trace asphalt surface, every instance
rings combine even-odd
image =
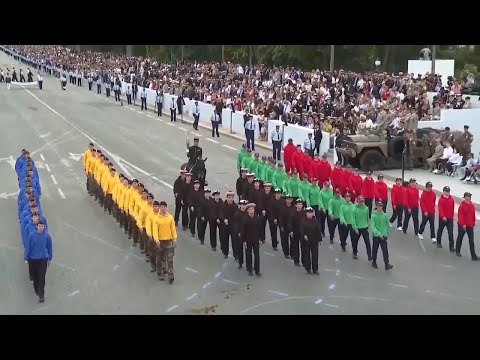
[[[140,179],[155,196],[173,205],[172,186],[180,166],[185,160],[185,129],[193,138],[190,125],[178,123],[172,126],[167,118],[159,119],[151,113],[121,105],[85,89],[69,86],[62,92],[57,79],[44,76],[44,90],[19,88],[8,91],[1,83],[0,90],[0,104],[3,136],[0,145],[0,211],[2,215],[0,246],[0,314],[211,314],[211,309],[220,314],[479,314],[480,289],[476,286],[480,264],[471,262],[465,240],[460,259],[449,253],[448,246],[438,249],[432,245],[426,232],[423,242],[411,235],[403,235],[394,228],[388,241],[393,270],[386,272],[383,268],[383,259],[380,252],[378,260],[379,270],[373,269],[367,260],[364,245],[359,243],[359,260],[352,260],[351,247],[342,254],[337,235],[334,246],[325,243],[320,246],[320,277],[313,277],[284,258],[281,251],[273,251],[268,236],[266,244],[261,246],[261,278],[249,277],[245,270],[238,270],[233,259],[224,259],[220,251],[211,252],[207,235],[205,247],[180,229],[175,258],[175,281],[173,285],[158,281],[141,255],[138,248],[134,248],[115,222],[86,194],[84,174],[79,156],[85,150],[90,139],[109,154],[118,170]],[[54,259],[47,273],[46,302],[39,305],[28,278],[16,217],[16,177],[10,158],[15,159],[24,146],[31,151],[38,167],[43,192],[42,203],[54,244]],[[236,177],[235,160],[240,141],[225,137],[212,139],[208,131],[202,129],[198,131],[207,161],[209,187],[223,193],[234,188]],[[23,67],[4,54],[0,53],[0,66]]]

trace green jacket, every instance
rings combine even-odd
[[[345,204],[345,200],[342,196],[336,197],[335,196],[331,199],[330,199],[328,207],[328,211],[329,215],[336,219],[340,219],[340,213],[342,205]]]
[[[242,162],[243,158],[247,155],[247,151],[245,149],[241,149],[237,156],[237,168],[239,171],[242,166]]]
[[[307,202],[307,206],[311,206],[309,205],[308,205],[310,190],[311,186],[312,187],[311,183],[307,180],[308,181],[303,180],[299,186],[299,197],[303,199]]]
[[[258,174],[257,177],[263,181],[266,182],[265,177],[265,172],[267,167],[267,163],[265,161],[261,161],[257,166],[257,170]]]
[[[247,168],[249,169],[250,162],[253,160],[253,157],[247,153],[242,159],[241,166],[243,168]]]
[[[318,185],[314,186],[312,185],[309,190],[309,194],[307,202],[307,206],[318,206],[320,203],[320,195],[321,189]]]
[[[355,204],[351,203],[346,203],[342,205],[340,213],[340,223],[346,225],[351,225],[353,222],[353,211],[355,207]]]
[[[375,210],[372,213],[371,220],[372,236],[375,237],[381,236],[388,237],[389,233],[389,223],[388,216],[383,211],[379,211]]]
[[[301,181],[300,181],[297,176],[296,178],[291,178],[291,179],[287,181],[287,193],[291,194],[294,197],[299,197]]]
[[[261,162],[257,159],[253,158],[253,159],[249,164],[248,168],[250,172],[255,174],[255,177],[259,178],[258,177],[258,166],[260,163]]]
[[[327,210],[328,209],[328,205],[330,200],[333,196],[333,192],[332,188],[327,188],[329,189],[322,188],[321,192],[320,190],[319,205],[321,209],[323,209]]]
[[[271,165],[267,165],[265,168],[265,181],[272,184],[273,186],[273,177],[277,170],[276,170],[275,166]]]
[[[369,210],[367,206],[363,204],[364,205],[357,204],[353,210],[352,215],[352,228],[356,230],[357,229],[368,228],[369,214]]]
[[[283,171],[275,170],[272,175],[272,184],[274,188],[280,188],[285,195],[287,192],[286,183],[287,185],[287,176],[285,172]]]

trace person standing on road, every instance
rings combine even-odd
[[[413,221],[414,229],[415,236],[418,236],[419,232],[419,223],[418,219],[419,205],[419,191],[416,184],[416,180],[412,178],[409,182],[409,185],[406,192],[407,196],[406,203],[405,216],[402,230],[405,235],[408,229],[410,217]]]
[[[436,195],[432,188],[433,186],[431,182],[427,182],[425,188],[420,198],[420,206],[422,214],[422,221],[420,225],[419,231],[419,235],[418,235],[421,240],[424,238],[423,235],[424,230],[427,223],[428,222],[430,226],[430,234],[432,243],[436,243],[434,222],[435,224],[435,215]]]
[[[291,240],[290,235],[291,230],[290,229],[290,220],[293,216],[295,209],[294,205],[292,207],[293,198],[289,193],[285,197],[285,201],[280,210],[279,219],[279,223],[281,242],[282,250],[286,259],[290,259],[290,244]]]
[[[289,225],[290,247],[290,255],[294,261],[295,266],[300,266],[300,245],[301,237],[300,228],[300,224],[304,216],[303,201],[302,199],[295,199],[295,209],[292,214]],[[302,255],[302,262],[303,260],[303,253]]]
[[[157,116],[161,117],[162,116],[163,104],[164,99],[163,92],[163,91],[159,91],[161,92],[158,92],[156,97],[155,102],[157,110]]]
[[[111,89],[111,85],[110,81],[107,80],[105,83],[105,85],[106,97],[109,98],[110,96]]]
[[[243,190],[247,181],[247,173],[248,169],[244,168],[241,168],[240,171],[240,175],[237,180],[236,183],[236,190],[239,201],[242,199]]]
[[[88,88],[90,92],[92,89],[93,81],[93,77],[91,72],[90,75],[88,77]]]
[[[357,255],[358,251],[358,242],[361,235],[364,240],[368,258],[368,262],[372,260],[371,253],[371,246],[368,229],[369,223],[369,211],[367,206],[365,206],[365,200],[362,195],[357,198],[357,204],[352,212],[352,227],[354,234],[352,241],[353,255],[353,259],[358,259]]]
[[[328,206],[330,201],[333,197],[333,191],[330,186],[330,181],[324,182],[322,190],[320,192],[319,204],[320,212],[319,220],[321,228],[322,236],[325,239],[325,221],[326,219],[328,228],[330,228],[330,220],[328,216]]]
[[[171,122],[176,122],[177,106],[177,104],[174,97],[172,97],[170,104],[170,110],[171,118]]]
[[[260,254],[259,250],[260,246],[260,226],[261,228],[260,220],[255,214],[255,204],[251,203],[246,206],[247,211],[247,215],[243,222],[241,233],[241,241],[245,244],[246,268],[249,274],[249,276],[253,276],[252,267],[252,251],[253,253],[253,268],[257,276],[261,276],[260,269]]]
[[[233,217],[232,224],[232,237],[233,255],[235,259],[238,263],[238,269],[242,268],[244,260],[244,247],[240,237],[243,226],[243,222],[246,218],[247,214],[246,211],[246,207],[248,202],[245,200],[239,200],[239,207],[235,213]]]
[[[321,235],[320,226],[318,222],[314,217],[315,210],[311,207],[306,208],[306,218],[302,219],[300,226],[301,240],[303,244],[303,254],[302,258],[303,265],[308,274],[312,273],[318,276],[318,264],[319,242],[320,244],[322,239]]]
[[[437,242],[437,247],[440,248],[442,247],[442,242],[443,228],[446,227],[448,235],[448,241],[450,252],[455,252],[455,249],[453,239],[453,216],[455,208],[455,203],[452,196],[450,194],[450,189],[447,185],[443,189],[443,193],[438,200],[438,219]]]
[[[248,119],[245,123],[245,127],[246,143],[247,148],[253,150],[251,151],[255,151],[255,142],[254,144],[255,138],[255,132],[257,127],[257,123],[254,120],[252,115],[249,115]]]
[[[219,136],[219,126],[221,119],[221,118],[215,110],[210,119],[211,120],[212,136],[213,137],[215,137],[215,133],[218,138]]]
[[[177,234],[174,220],[171,214],[167,213],[167,204],[164,200],[159,203],[159,215],[155,219],[153,226],[153,236],[156,243],[156,268],[159,280],[164,280],[166,273],[170,284],[174,283],[174,265],[173,261],[174,257],[177,238]]]
[[[223,210],[222,208],[223,216],[223,223],[224,223],[220,229],[220,247],[225,259],[229,258],[228,257],[230,246],[230,237],[232,240],[232,249],[234,249],[234,236],[232,231],[233,227],[233,218],[238,209],[238,205],[234,201],[234,192],[229,190],[226,194],[226,199],[223,205]]]
[[[96,75],[95,81],[97,89],[97,94],[101,94],[102,84],[102,78],[98,75]]]
[[[304,142],[304,152],[313,159],[315,151],[315,142],[313,138],[312,137],[312,133],[310,133],[309,132],[308,137]]]
[[[146,219],[152,212],[154,198],[154,194],[148,193],[146,198],[146,202],[142,203],[137,221],[137,225],[139,229],[140,233],[140,249],[142,254],[146,254],[147,258],[149,253],[149,245],[150,241],[149,236],[146,230]]]
[[[43,77],[39,74],[41,73],[37,74],[37,80],[40,91],[41,90],[43,89]]]
[[[182,209],[182,205],[183,201],[182,196],[183,185],[185,181],[187,170],[182,169],[181,171],[180,169],[180,174],[174,182],[173,191],[175,199],[175,210],[174,215],[175,225],[178,226],[179,216],[180,218],[180,213]]]
[[[385,270],[389,270],[393,268],[389,261],[389,257],[387,241],[389,234],[389,224],[388,217],[383,210],[383,204],[381,201],[377,201],[376,206],[376,211],[374,211],[371,217],[372,236],[373,240],[372,257],[372,267],[378,270],[377,261],[377,255],[379,245],[381,248],[385,265]]]
[[[466,233],[468,237],[469,243],[470,252],[472,261],[478,261],[479,257],[476,255],[474,241],[474,229],[476,220],[475,211],[475,207],[471,200],[472,193],[466,192],[464,194],[464,200],[460,205],[458,211],[458,234],[456,242],[456,256],[461,257],[461,249],[462,243],[465,233]]]
[[[198,127],[200,115],[200,107],[199,109],[198,101],[195,101],[195,102],[192,115],[193,115],[194,120],[193,125],[193,129],[196,131],[198,131]]]
[[[272,140],[273,152],[273,159],[277,161],[281,161],[281,153],[282,147],[283,133],[280,129],[280,125],[276,125],[275,130],[273,130],[271,136]]]
[[[125,92],[126,98],[127,100],[127,104],[130,105],[132,104],[132,92],[131,85],[129,84],[127,84]]]
[[[48,265],[49,265],[53,257],[53,251],[52,240],[49,234],[45,230],[45,226],[43,222],[39,220],[37,224],[36,231],[29,234],[25,244],[24,253],[24,257],[25,263],[29,265],[29,269],[33,282],[33,286],[36,294],[39,298],[40,303],[44,303],[45,289],[45,279]]]
[[[156,272],[156,243],[153,237],[153,225],[156,221],[156,217],[158,216],[159,212],[159,202],[155,200],[152,204],[151,212],[146,216],[145,221],[145,232],[148,237],[148,247],[145,248],[146,261],[151,263],[151,273]]]
[[[141,110],[147,110],[147,97],[146,88],[142,88],[141,95],[140,93],[141,99]]]
[[[277,251],[278,241],[278,230],[282,207],[284,202],[281,196],[282,192],[278,187],[274,191],[274,195],[270,197],[267,197],[267,215],[269,226],[272,246],[274,251]]]
[[[294,165],[293,164],[293,157],[295,153],[297,148],[295,144],[293,143],[293,139],[289,138],[288,140],[288,144],[284,147],[284,154],[285,172],[288,173],[292,170],[293,170]]]

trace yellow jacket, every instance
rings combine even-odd
[[[97,181],[99,183],[101,183],[102,178],[104,171],[109,169],[108,168],[103,162],[99,160],[98,164],[95,168],[94,177]]]
[[[125,193],[128,188],[124,185],[122,183],[120,187],[120,184],[117,188],[116,199],[116,204],[117,204],[119,208],[123,210],[123,201]]]
[[[129,199],[128,206],[129,214],[135,218],[135,204],[141,199],[141,195],[138,191],[138,187],[135,191],[134,189]]]
[[[92,157],[93,157],[92,153],[90,149],[87,149],[84,154],[83,157],[83,161],[82,159],[83,165],[85,172],[87,172],[87,160]]]
[[[129,204],[130,198],[137,190],[136,191],[133,187],[129,187],[124,193],[121,202],[122,200],[122,207],[124,211],[128,213],[129,209]]]
[[[155,222],[155,218],[158,217],[159,213],[160,212],[155,213],[153,210],[153,208],[151,208],[151,212],[148,214],[147,215],[145,219],[145,230],[147,234],[150,238],[153,238],[153,223]]]
[[[119,183],[119,178],[117,174],[116,174],[113,176],[110,174],[105,173],[105,175],[102,180],[102,189],[108,194],[112,194],[115,186]]]
[[[133,215],[137,222],[137,224],[140,216],[140,214],[141,210],[146,203],[147,205],[147,201],[145,198],[145,200],[140,196],[135,202],[134,210],[134,214]]]
[[[139,211],[139,213],[137,219],[137,226],[141,229],[145,228],[146,219],[149,214],[153,212],[153,209],[152,204],[149,204],[148,201],[144,201]]]
[[[92,175],[93,176],[96,166],[98,162],[98,158],[92,156],[86,160],[86,165],[88,174]]]
[[[118,204],[117,199],[117,197],[121,188],[123,187],[123,183],[119,180],[121,179],[119,177],[118,180],[116,184],[114,186],[112,193],[112,200],[116,203]]]
[[[173,240],[177,240],[177,234],[174,219],[172,215],[168,213],[164,215],[160,214],[154,218],[152,226],[153,228],[153,238],[156,242],[160,241]]]

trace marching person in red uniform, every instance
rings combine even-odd
[[[318,179],[319,174],[320,176],[321,168],[321,162],[318,154],[315,154],[314,157],[313,161],[311,165],[311,172],[310,170],[311,176],[310,174],[309,179],[311,182],[313,178]]]
[[[344,175],[344,171],[341,166],[341,162],[337,161],[334,168],[332,169],[331,176],[331,182],[332,188],[336,189],[337,188],[343,188]]]
[[[288,139],[288,143],[284,148],[284,154],[285,172],[288,173],[292,170],[293,166],[292,167],[293,161],[292,155],[296,152],[296,147],[293,143],[293,142],[292,138]]]
[[[404,189],[401,178],[396,178],[396,183],[392,186],[391,195],[391,199],[393,211],[392,217],[390,218],[390,222],[391,226],[396,219],[397,221],[397,230],[402,231],[402,222],[405,204]]]
[[[406,234],[408,229],[409,223],[410,218],[412,218],[414,226],[414,232],[417,237],[419,233],[419,220],[418,216],[419,208],[419,191],[416,184],[416,180],[412,178],[409,182],[409,184],[406,190],[406,201],[405,216],[403,226],[403,233]]]
[[[383,211],[386,212],[386,209],[388,201],[388,191],[386,183],[384,181],[384,176],[382,175],[378,175],[377,181],[375,183],[375,197],[376,201],[381,201],[383,204]]]
[[[372,172],[368,170],[366,178],[363,180],[361,193],[365,200],[365,204],[369,209],[369,216],[371,216],[372,209],[373,203],[375,196],[375,182],[373,178],[372,177]]]
[[[316,175],[319,184],[323,184],[327,181],[330,181],[330,179],[332,171],[332,167],[328,161],[327,159],[327,155],[325,153],[322,157],[318,166],[319,167],[319,171]]]
[[[458,211],[458,234],[456,242],[456,256],[461,256],[461,249],[462,243],[465,233],[466,233],[468,237],[469,243],[470,252],[472,261],[478,261],[479,259],[475,253],[474,236],[474,229],[476,220],[474,204],[471,201],[471,193],[465,191],[464,196],[464,201],[460,205]]]
[[[307,174],[309,180],[310,179],[313,177],[313,159],[309,154],[304,152],[304,160],[303,158],[304,166],[304,174]]]
[[[424,238],[422,234],[424,233],[425,227],[428,221],[430,228],[430,234],[432,243],[436,243],[434,223],[435,223],[435,215],[436,195],[432,188],[433,186],[431,182],[427,182],[425,188],[420,198],[420,206],[422,214],[422,220],[419,231],[419,235],[418,235],[421,240]]]
[[[363,180],[361,176],[359,174],[357,169],[354,169],[349,179],[349,186],[348,184],[349,191],[351,195],[351,199],[352,203],[355,203],[356,198],[361,195],[362,186]]]
[[[304,170],[305,172],[304,165],[304,158],[305,154],[303,152],[301,148],[301,145],[297,145],[297,150],[293,153],[292,158],[292,170],[296,170],[299,175],[299,177],[303,178]]]
[[[343,188],[341,188],[341,192],[343,197],[347,192],[349,192],[350,194],[351,190],[349,186],[349,179],[351,178],[352,174],[352,168],[350,164],[347,164],[344,170],[344,177]]]
[[[450,189],[447,185],[443,189],[443,193],[438,202],[439,218],[439,223],[437,233],[437,247],[442,249],[441,241],[444,227],[446,227],[449,239],[449,246],[450,252],[455,252],[454,244],[453,229],[454,207],[454,200],[450,193]]]

